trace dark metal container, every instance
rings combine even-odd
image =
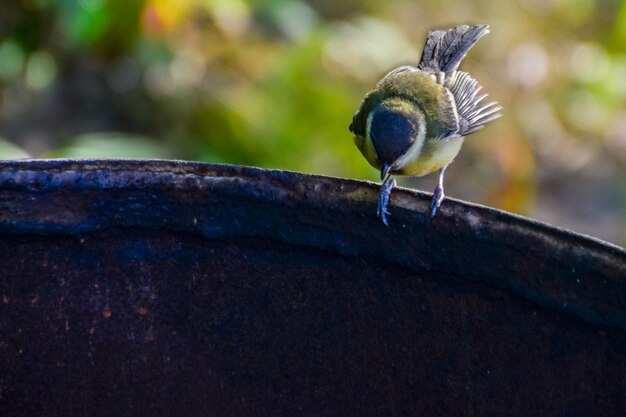
[[[55,161],[0,162],[0,416],[339,416],[546,415],[557,416],[624,415],[626,408],[626,252],[616,246],[492,209],[446,199],[437,218],[428,217],[429,195],[402,189],[393,190],[389,229],[374,216],[378,187],[372,183],[242,167],[169,161]]]

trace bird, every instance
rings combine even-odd
[[[418,66],[400,66],[383,77],[372,90],[365,95],[349,126],[356,146],[371,166],[380,170],[382,183],[378,201],[377,216],[388,226],[388,204],[392,189],[397,185],[393,175],[422,176],[439,170],[438,183],[434,191],[430,207],[430,217],[435,217],[444,199],[444,174],[447,167],[459,153],[465,137],[481,129],[488,123],[500,117],[502,107],[495,101],[483,103],[488,94],[481,94],[482,86],[467,72],[459,71],[458,67],[469,51],[482,37],[489,33],[489,24],[480,24],[475,26],[461,25],[448,30],[431,30],[428,34]]]

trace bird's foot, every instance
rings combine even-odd
[[[438,212],[439,209],[445,196],[444,193],[443,187],[441,185],[437,185],[437,186],[433,194],[433,196],[431,202],[431,217],[435,217]]]
[[[377,215],[387,227],[389,227],[387,217],[390,213],[387,209],[391,191],[396,184],[395,178],[390,177],[385,180],[381,186],[380,196],[379,197],[377,211]]]

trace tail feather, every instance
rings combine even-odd
[[[434,31],[430,31],[427,38],[418,67],[419,69],[423,69],[430,68],[436,63],[437,59],[436,57],[439,55],[439,50],[441,38],[445,35],[446,32],[441,30]]]
[[[452,72],[456,71],[461,62],[468,52],[476,43],[481,38],[489,32],[489,26],[485,24],[470,27],[466,25],[461,25],[447,31],[438,30],[429,32],[427,39],[418,68],[436,73],[444,72],[448,78]]]

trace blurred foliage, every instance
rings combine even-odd
[[[524,0],[505,2],[454,0],[333,1],[329,0],[18,0],[0,4],[0,136],[0,158],[43,157],[167,157],[251,165],[376,180],[378,175],[354,148],[347,126],[362,97],[386,71],[400,65],[416,63],[427,31],[463,23],[489,23],[493,33],[479,43],[463,64],[504,107],[504,117],[468,139],[459,157],[447,172],[447,194],[521,213],[623,244],[626,244],[626,2],[614,0]],[[431,191],[435,178],[404,180],[404,184]]]

